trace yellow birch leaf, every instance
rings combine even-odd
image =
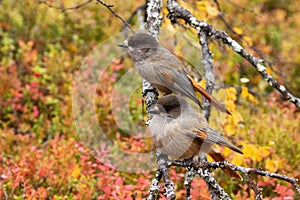
[[[225,104],[226,108],[230,111],[231,111],[235,110],[236,106],[234,102],[235,101],[229,100],[231,101],[226,101]]]
[[[252,190],[250,190],[250,198],[248,199],[255,199],[256,196],[254,191]]]
[[[276,172],[278,168],[278,163],[270,158],[267,158],[265,162],[265,166],[266,170],[270,171],[271,172]]]
[[[254,161],[260,162],[263,158],[261,153],[261,149],[256,145],[252,144],[246,144],[244,145],[243,146],[243,150],[242,150],[244,154],[244,155],[246,158],[250,158]]]
[[[226,126],[225,124],[224,131],[225,131],[227,136],[231,136],[235,134],[236,130],[235,132],[235,127],[232,121],[233,120],[230,120],[230,124],[229,122]]]
[[[257,104],[258,104],[258,100],[251,94],[249,92],[248,98],[250,103]]]
[[[233,27],[233,29],[236,33],[240,35],[243,34],[243,30],[241,28],[237,27]]]
[[[241,96],[249,101],[250,103],[257,104],[258,102],[252,94],[248,92],[248,88],[246,87],[242,87],[242,89]]]
[[[247,158],[251,158],[254,152],[253,151],[254,148],[252,144],[244,144],[243,146],[243,150],[242,150],[245,157]]]
[[[210,2],[206,1],[197,1],[197,8],[203,7],[207,8],[205,7],[210,6]]]
[[[228,148],[224,148],[223,151],[224,156],[227,157],[230,155],[231,155],[232,152],[233,151]]]
[[[249,46],[253,46],[253,42],[252,38],[251,38],[247,36],[243,37],[246,42],[247,42]]]
[[[266,67],[266,71],[268,74],[272,74],[272,69],[270,67]],[[275,66],[274,65],[274,67],[275,67]]]
[[[281,159],[278,155],[274,154],[273,154],[271,158],[267,158],[265,164],[266,171],[267,170],[271,172],[276,172],[277,170],[282,168],[283,166],[283,159]]]
[[[246,99],[247,99],[249,93],[248,92],[248,88],[244,86],[242,88],[241,96]]]
[[[231,100],[236,101],[236,96],[237,92],[235,88],[234,87],[230,87],[226,89],[226,100]]]
[[[240,154],[236,154],[232,160],[231,162],[236,165],[243,166],[244,165],[245,167],[245,160],[244,156]]]
[[[234,125],[240,124],[239,123],[244,121],[243,118],[240,113],[237,112],[233,112],[232,115]]]
[[[206,12],[211,16],[215,17],[219,15],[219,10],[218,12],[217,8],[210,6],[206,6]]]
[[[259,148],[259,150],[261,153],[262,157],[268,157],[270,154],[270,148],[266,146],[263,146]]]
[[[226,93],[225,89],[220,89],[216,91],[215,95],[216,99],[224,99],[226,95]]]
[[[202,79],[198,84],[205,89],[206,87],[206,83],[204,79]]]
[[[79,177],[81,170],[79,166],[77,165],[75,165],[72,172],[72,177],[77,178]]]
[[[210,156],[209,155],[210,154],[206,154],[208,155],[207,157],[207,161],[210,162],[214,162],[213,158]]]

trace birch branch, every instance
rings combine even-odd
[[[204,21],[200,21],[194,16],[193,16],[191,12],[186,9],[182,7],[174,0],[167,0],[167,8],[169,12],[168,17],[173,23],[177,23],[177,19],[182,19],[192,27],[196,29],[199,34],[202,30],[206,32],[208,37],[214,38],[220,41],[230,47],[233,51],[237,53],[247,60],[256,70],[270,85],[276,89],[282,94],[284,98],[293,103],[298,107],[300,107],[300,99],[288,91],[284,85],[282,85],[269,74],[268,73],[264,64],[264,60],[258,58],[247,52],[239,43],[234,40],[223,31],[217,30],[211,25]]]

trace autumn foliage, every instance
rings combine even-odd
[[[93,156],[77,134],[72,113],[72,94],[76,73],[84,59],[95,46],[119,31],[122,24],[102,7],[93,3],[76,10],[63,12],[32,0],[16,1],[0,1],[0,163],[0,199],[141,199],[146,197],[155,172],[129,173],[117,170],[113,165],[109,166]],[[211,119],[210,124],[222,131],[227,138],[242,149],[244,155],[236,154],[225,148],[221,150],[231,163],[247,167],[256,167],[294,177],[300,179],[299,110],[292,104],[283,100],[251,67],[249,63],[219,44],[214,43],[210,46],[214,54],[214,60],[225,85],[214,93],[215,98],[227,97],[223,100],[233,114],[225,118],[222,124]],[[268,69],[271,74],[288,87],[296,96],[300,96],[300,84],[299,73],[300,57],[299,40],[295,39],[298,35],[297,31],[300,27],[299,14],[292,5],[298,2],[291,0],[289,5],[276,0],[246,1],[235,1],[220,1],[221,7],[227,21],[232,29],[228,28],[218,16],[219,11],[214,1],[178,1],[181,5],[192,11],[198,18],[206,20],[215,26],[226,31],[257,56],[264,55],[269,64]],[[98,157],[107,158],[113,157],[117,149],[125,149],[134,152],[148,152],[152,150],[151,142],[126,135],[119,130],[110,109],[110,99],[114,83],[128,70],[132,68],[132,62],[125,60],[115,60],[107,69],[104,82],[105,86],[97,90],[97,115],[99,122],[110,138],[115,141],[112,148],[101,143]],[[258,185],[264,189],[263,194],[266,199],[292,199],[298,197],[290,184],[265,177],[257,177]],[[254,199],[254,194],[247,183],[229,179],[219,169],[213,172],[220,185],[235,199]],[[176,183],[177,199],[184,199],[185,193],[183,182],[185,169],[175,167],[170,169],[170,179]],[[118,1],[109,1],[122,16],[127,17],[143,2],[127,0],[125,4]],[[209,192],[203,179],[195,178],[191,190],[193,199],[209,199]],[[140,90],[133,95],[130,104],[131,116],[136,123],[142,123]],[[64,7],[75,5],[81,1],[48,1]],[[173,31],[185,31],[183,27],[174,27],[165,18],[163,28],[168,28]],[[178,54],[182,53],[180,46],[172,50]],[[132,19],[133,26],[138,26],[137,18]],[[186,30],[186,34],[193,35],[193,31]],[[219,114],[212,110],[213,116]],[[203,81],[199,83],[205,85]]]

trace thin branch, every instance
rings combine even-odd
[[[230,199],[229,195],[225,192],[223,188],[219,186],[219,185],[215,179],[210,173],[211,173],[210,169],[206,168],[201,168],[204,170],[209,172],[210,176],[206,176],[203,178],[207,185],[210,193],[211,197],[212,200],[226,199]],[[202,153],[201,153],[198,159],[198,162],[196,163],[205,163],[207,162],[207,158],[206,154]]]
[[[153,200],[157,199],[158,193],[161,187],[160,188],[159,183],[162,177],[162,172],[159,170],[157,170],[156,173],[156,175],[154,179],[152,180],[151,185],[149,191],[150,193],[147,199],[148,200]]]
[[[161,179],[163,178],[165,185],[164,184],[165,191],[164,195],[166,196],[168,200],[172,200],[176,198],[175,187],[175,185],[170,179],[168,171],[169,163],[170,162],[167,156],[168,155],[163,154],[159,149],[156,150],[156,154],[158,167],[155,178],[152,181],[151,186],[149,190],[150,193],[147,199],[148,200],[152,200],[157,198],[160,187],[158,184]]]
[[[212,199],[218,199],[227,200],[231,200],[231,198],[229,196],[219,184],[215,179],[216,178],[210,178],[213,177],[210,172],[208,168],[200,167],[198,168],[197,169],[197,174],[201,177],[199,178],[203,178],[207,184],[209,186],[212,197]]]
[[[160,188],[157,183],[163,178],[165,185],[164,184],[165,191],[164,195],[171,200],[176,198],[175,187],[174,183],[170,181],[168,170],[168,164],[169,162],[168,157],[157,149],[156,154],[158,166],[158,170],[157,170],[155,179],[152,182],[150,189],[149,188],[150,193],[147,199],[149,200],[156,199]],[[146,28],[148,33],[155,37],[157,37],[159,33],[162,18],[160,14],[162,7],[162,0],[148,0],[146,6],[146,16],[147,14],[146,23]],[[158,97],[158,93],[156,89],[152,87],[150,83],[143,79],[143,95],[146,99],[146,106],[147,110],[153,106],[156,102]],[[151,117],[149,115],[149,120]]]
[[[186,188],[186,200],[191,200],[191,195],[190,191],[191,189],[191,185],[192,181],[195,176],[195,173],[193,169],[187,168],[187,170],[185,174],[184,184]]]
[[[253,190],[255,194],[256,200],[261,200],[263,199],[262,192],[262,188],[259,188],[257,184],[253,181],[252,177],[248,174],[244,174],[248,183],[248,184],[252,190]]]
[[[225,168],[230,168],[230,169],[238,171],[244,174],[254,174],[262,176],[266,176],[282,180],[289,183],[293,185],[299,195],[300,195],[300,187],[297,179],[283,175],[266,171],[256,168],[248,168],[232,164],[225,161],[226,162],[213,162],[209,163],[209,167],[216,168],[214,167]]]
[[[165,183],[164,189],[165,187],[165,193],[164,193],[167,198],[167,199],[172,200],[176,198],[175,189],[175,185],[170,179],[168,171],[168,157],[165,153],[164,155],[159,149],[156,152],[156,154],[158,162],[158,172],[159,170],[162,174],[162,177]]]
[[[49,7],[57,9],[62,11],[63,12],[65,11],[78,9],[92,2],[94,0],[89,0],[78,5],[71,7],[60,7],[50,4],[48,1],[44,0],[39,0],[38,2],[42,4],[44,4],[48,6]]]
[[[224,16],[219,3],[218,0],[213,0],[216,5],[219,12],[219,14],[218,16],[225,25],[229,31],[235,35],[239,38],[245,43],[247,44],[247,46],[260,56],[270,67],[272,67],[272,63],[266,59],[262,52],[253,45],[250,45],[248,41],[246,40],[244,35],[242,34],[237,33],[233,28],[231,24],[227,22]],[[277,71],[274,72],[278,73]]]
[[[111,8],[115,5],[108,4],[101,0],[96,0],[96,2],[101,4],[107,8],[114,16],[120,19],[123,23],[124,24],[133,32],[131,33],[135,33],[135,32],[130,26],[127,21],[123,19],[120,15],[113,10]]]
[[[236,32],[231,24],[227,22],[224,15],[222,11],[219,3],[218,0],[213,0],[214,2],[217,6],[218,12],[219,10],[219,14],[218,16],[225,25],[229,31],[235,35],[252,50],[262,59],[263,59],[267,66],[271,68],[274,73],[275,73],[282,78],[283,78],[283,76],[282,72],[279,71],[274,68],[273,65],[274,63],[267,58],[266,57],[262,52],[253,45],[252,45],[245,39],[245,35],[244,34],[240,34]],[[244,8],[245,12],[246,10],[245,8],[240,6],[239,8]],[[238,5],[233,5],[236,6]],[[251,12],[253,12],[252,10]]]
[[[61,7],[50,4],[48,1],[44,0],[39,0],[38,2],[42,4],[44,4],[51,8],[54,8],[62,11],[63,12],[65,11],[78,9],[92,2],[94,0],[87,0],[87,1],[75,6],[71,7]],[[134,31],[126,20],[125,20],[117,13],[113,10],[111,8],[115,5],[108,4],[101,0],[96,0],[96,3],[99,3],[106,7],[113,15],[121,20],[125,26],[129,28],[132,32],[132,33],[136,33]]]
[[[299,195],[300,195],[300,186],[298,180],[298,179],[275,173],[256,168],[248,168],[232,164],[227,161],[217,162],[200,162],[202,163],[195,162],[191,162],[173,161],[169,161],[168,166],[193,167],[195,170],[200,169],[218,169],[216,168],[225,169],[230,169],[234,171],[238,171],[246,176],[250,174],[254,174],[262,176],[265,176],[278,179],[289,183],[293,185]]]
[[[213,64],[212,55],[209,49],[208,40],[208,36],[207,38],[206,32],[202,31],[198,35],[202,51],[201,50],[202,56],[202,62],[204,66],[204,75],[206,83],[206,91],[210,94],[212,94],[215,82],[215,77],[213,71]],[[216,181],[213,185],[211,182],[211,178],[209,177],[204,177],[204,179],[209,189],[211,196],[212,200],[219,199],[218,197],[222,196],[223,198],[230,199],[227,193],[222,189]],[[203,101],[203,116],[207,119],[205,120],[209,121],[210,112],[211,104],[208,100],[208,99],[204,98]],[[205,154],[201,154],[199,158],[201,162],[201,160],[205,160],[206,161],[207,159]],[[217,186],[215,186],[216,184],[217,183]]]
[[[282,85],[276,80],[266,71],[266,67],[264,65],[264,60],[257,58],[251,54],[246,51],[241,45],[230,37],[224,32],[216,29],[211,25],[204,21],[200,21],[194,16],[193,16],[191,12],[186,9],[182,7],[174,0],[168,0],[167,7],[169,11],[168,17],[172,23],[177,23],[177,19],[182,19],[192,27],[196,29],[199,34],[202,30],[206,31],[209,37],[213,37],[227,45],[234,51],[240,55],[244,58],[251,64],[254,66],[258,73],[260,73],[263,78],[273,87],[279,91],[283,96],[285,98],[293,103],[298,107],[300,107],[300,98],[296,97],[286,89],[286,87]]]
[[[175,188],[174,183],[171,182],[169,176],[167,167],[168,163],[168,159],[166,155],[161,153],[158,148],[156,151],[156,155],[158,166],[158,170],[157,170],[155,179],[153,180],[149,190],[150,192],[149,196],[148,196],[147,200],[157,199],[160,186],[159,188],[158,184],[162,177],[165,183],[165,196],[169,199],[176,199]],[[146,28],[148,33],[155,37],[157,37],[159,33],[161,22],[161,17],[160,15],[162,7],[162,0],[148,0],[146,4]],[[147,80],[143,80],[142,90],[143,97],[145,97],[146,106],[147,110],[155,105],[158,98],[158,92]],[[151,119],[151,116],[148,117]]]
[[[241,6],[237,4],[230,0],[227,0],[225,1],[232,5],[236,7],[240,10],[241,10],[251,13],[255,15],[258,15],[258,13],[257,13],[253,10],[243,6]]]
[[[208,37],[206,32],[202,31],[200,31],[199,36],[199,42],[202,48],[202,61],[204,68],[204,75],[206,83],[206,91],[211,95],[214,88],[215,82],[215,76],[213,72],[214,65],[213,64],[212,54],[211,54],[208,43]],[[209,121],[210,111],[211,104],[210,103],[206,98],[204,98],[203,107],[203,114],[205,118]]]
[[[168,163],[168,167],[175,166],[185,167],[189,169],[189,173],[194,173],[192,174],[185,175],[191,177],[195,176],[195,174],[199,175],[200,178],[204,179],[208,186],[210,190],[211,196],[212,194],[212,199],[223,199],[228,200],[232,199],[229,196],[210,173],[210,168],[203,164],[201,163],[207,163],[207,161],[202,161],[201,159],[200,163],[197,159],[188,159],[190,160],[178,161],[169,161]]]
[[[162,5],[162,0],[148,0],[147,3],[146,14],[147,12],[146,26],[147,32],[153,36],[156,37],[158,36],[160,27],[161,26],[162,18],[160,14],[161,13]]]

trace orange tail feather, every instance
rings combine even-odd
[[[211,102],[211,104],[215,107],[220,111],[231,115],[231,114],[223,104],[222,104],[207,92],[206,91],[206,90],[201,87],[193,78],[188,75],[189,78],[192,83],[193,86],[196,91],[197,91],[207,99]]]

